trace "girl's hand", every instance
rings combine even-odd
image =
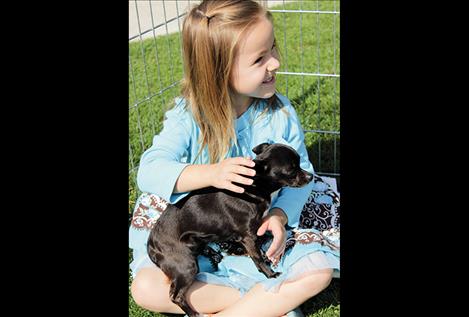
[[[257,232],[257,236],[262,236],[267,230],[272,232],[273,240],[268,250],[267,249],[266,255],[273,264],[274,265],[278,264],[279,261],[285,250],[286,244],[286,239],[287,235],[286,233],[285,226],[288,220],[286,216],[282,209],[277,208],[273,208],[267,216],[263,218],[263,222]]]
[[[251,168],[255,166],[254,161],[250,158],[238,157],[233,158],[228,158],[218,163],[212,165],[213,169],[212,168],[211,185],[214,187],[221,189],[226,189],[238,193],[244,193],[244,188],[235,185],[233,182],[246,185],[252,185],[253,179],[248,178],[241,175],[254,176],[256,172]]]

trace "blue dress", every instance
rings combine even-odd
[[[338,274],[340,267],[340,235],[337,221],[339,202],[338,197],[322,179],[316,175],[314,180],[302,188],[282,188],[272,200],[271,208],[280,208],[288,215],[287,247],[277,266],[273,267],[273,271],[282,272],[277,278],[269,279],[259,272],[250,257],[228,254],[221,244],[211,244],[214,255],[199,255],[199,273],[196,278],[200,281],[233,287],[244,293],[257,283],[262,283],[267,290],[275,291],[283,282],[292,281],[314,270],[332,268]],[[174,203],[185,197],[188,193],[172,194],[172,190],[182,170],[188,165],[208,162],[208,154],[206,150],[196,159],[199,148],[198,138],[200,131],[190,112],[185,106],[185,100],[177,98],[175,107],[167,112],[162,131],[154,137],[152,146],[144,152],[141,159],[137,179],[138,186],[142,193],[136,202],[129,231],[129,247],[133,249],[133,260],[130,266],[133,277],[142,267],[154,266],[147,254],[146,245],[150,230],[168,203]],[[267,110],[265,101],[251,105],[245,113],[236,120],[235,124],[237,139],[228,156],[255,156],[251,149],[262,142],[287,144],[296,149],[301,158],[301,167],[314,174],[304,143],[304,134],[295,111],[286,97],[276,94],[284,106],[277,111]],[[268,238],[262,247],[267,250],[271,242]],[[331,220],[324,226],[324,219]]]

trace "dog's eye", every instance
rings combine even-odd
[[[296,169],[292,168],[293,169],[289,169],[287,172],[287,173],[284,174],[284,177],[289,178],[295,178],[297,176]]]
[[[278,171],[274,173],[276,177],[280,178],[281,179],[289,179],[294,177],[295,176],[290,173],[286,171]]]

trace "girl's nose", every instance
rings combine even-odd
[[[276,71],[279,68],[280,64],[279,60],[273,56],[271,56],[271,57],[268,64],[267,69],[270,72]]]

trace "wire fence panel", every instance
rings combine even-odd
[[[297,111],[305,132],[305,141],[313,166],[318,174],[335,177],[340,182],[340,62],[340,1],[313,1],[259,0],[264,6],[268,6],[274,17],[274,26],[278,49],[281,57],[281,67],[277,73],[277,90],[289,98]],[[174,98],[179,95],[179,83],[183,76],[181,27],[188,8],[200,2],[195,0],[138,1],[132,0],[129,4],[129,182],[130,194],[129,205],[133,204],[137,195],[136,174],[141,154],[151,145],[153,136],[161,130],[164,113],[173,106]]]

